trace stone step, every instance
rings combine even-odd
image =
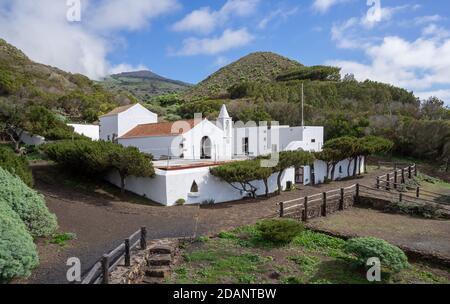
[[[158,267],[148,267],[145,269],[145,273],[147,277],[156,278],[165,278],[169,276],[171,271],[170,268],[170,267],[165,266],[162,266]]]
[[[163,280],[162,278],[146,277],[148,276],[144,277],[143,281],[141,282],[144,284],[156,285],[157,284],[163,284]]]
[[[149,257],[148,264],[150,266],[169,266],[172,262],[172,256],[169,254],[157,254]]]
[[[149,251],[152,254],[172,254],[172,253],[174,250],[175,249],[171,246],[162,244],[157,244],[150,246]]]

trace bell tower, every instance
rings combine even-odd
[[[226,154],[226,159],[231,159],[232,157],[232,148],[233,128],[233,124],[232,119],[229,114],[225,105],[222,105],[222,107],[219,116],[217,120],[217,126],[223,130],[223,149],[225,156]]]

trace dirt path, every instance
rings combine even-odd
[[[77,239],[71,242],[69,246],[65,248],[54,245],[50,245],[43,241],[38,242],[38,247],[41,259],[41,265],[26,282],[31,283],[66,283],[66,260],[70,257],[77,257],[81,259],[83,272],[87,270],[106,252],[117,246],[123,240],[142,226],[146,226],[148,230],[148,238],[186,237],[215,234],[221,231],[247,224],[252,224],[262,218],[274,216],[277,210],[276,204],[283,201],[354,184],[354,181],[335,182],[331,184],[309,187],[304,187],[269,199],[220,204],[210,207],[188,206],[166,207],[155,205],[145,205],[133,204],[122,200],[113,194],[102,191],[86,191],[82,189],[75,188],[57,176],[50,178],[54,167],[46,165],[33,166],[37,190],[45,196],[49,209],[57,215],[61,232],[71,232],[77,234]],[[367,175],[357,182],[364,184],[372,184],[374,177],[380,174],[380,170]]]
[[[432,220],[393,214],[389,214],[374,210],[362,208],[352,208],[340,213],[336,213],[326,218],[320,218],[312,220],[308,226],[321,230],[348,236],[354,236],[364,237],[371,236],[381,238],[399,246],[417,251],[430,253],[445,257],[450,259],[450,221],[442,220]]]

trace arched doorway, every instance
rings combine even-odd
[[[202,138],[201,143],[201,159],[212,159],[212,143],[211,139],[207,136],[206,136]]]

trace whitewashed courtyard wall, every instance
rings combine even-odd
[[[218,178],[212,175],[208,167],[171,171],[155,170],[157,175],[153,178],[143,178],[129,177],[126,181],[126,189],[131,192],[145,197],[163,205],[172,206],[180,199],[184,199],[187,204],[194,204],[213,199],[217,203],[229,202],[239,200],[247,196],[247,194],[240,191]],[[282,174],[282,182],[283,190],[286,189],[287,182],[295,183],[295,170],[291,167]],[[111,172],[107,177],[108,181],[117,186],[120,186],[120,180],[119,175],[115,172]],[[269,178],[269,192],[272,193],[277,190],[277,175],[275,174]],[[262,181],[257,181],[252,184],[258,188],[257,195],[265,195],[265,188]],[[190,193],[194,180],[197,184],[199,189],[199,193]]]
[[[94,125],[76,124],[67,124],[70,126],[74,128],[74,132],[78,134],[83,135],[97,142],[100,138],[100,126],[98,125]]]
[[[45,138],[41,136],[37,135],[33,135],[25,131],[21,134],[20,141],[26,145],[33,146],[37,146],[41,145],[45,143]]]

